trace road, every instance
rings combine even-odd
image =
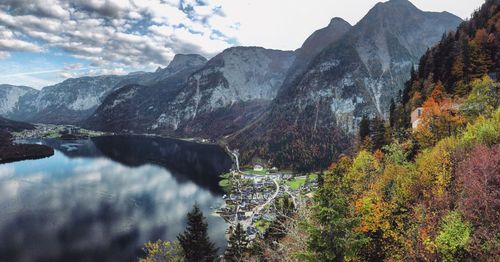
[[[253,213],[259,213],[265,206],[270,204],[277,196],[279,192],[280,188],[279,184],[276,179],[273,179],[274,184],[275,182],[276,188],[275,193],[273,195],[270,199],[263,204],[258,206],[254,208]]]
[[[271,203],[276,198],[279,193],[280,189],[280,185],[276,179],[272,179],[276,186],[276,189],[273,195],[264,203],[258,206],[251,210],[252,214],[246,219],[241,221],[238,221],[237,214],[235,220],[235,224],[239,222],[242,226],[245,229],[252,225],[253,216],[256,214],[260,213],[260,212],[263,208]],[[237,210],[239,210],[239,206],[238,204]]]

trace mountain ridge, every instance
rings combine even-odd
[[[270,107],[268,115],[245,131],[229,138],[229,144],[241,150],[243,162],[248,162],[255,158],[270,158],[274,165],[299,169],[307,169],[325,167],[338,154],[349,149],[349,144],[363,115],[383,118],[387,117],[391,99],[397,96],[408,79],[411,67],[432,44],[439,41],[443,33],[456,28],[462,19],[438,13],[421,11],[406,0],[395,0],[375,5],[363,18],[340,39],[323,50],[312,60],[307,69],[285,92],[281,92]],[[282,130],[289,130],[289,134],[283,135]],[[338,147],[331,147],[338,143]],[[299,151],[301,156],[297,157]]]

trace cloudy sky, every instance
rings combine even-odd
[[[134,71],[150,71],[160,66],[165,67],[176,53],[198,53],[210,58],[224,49],[234,45],[255,46],[277,49],[294,50],[314,31],[327,25],[332,17],[341,17],[353,24],[359,21],[379,0],[191,0],[0,0],[0,83],[31,86],[37,88],[56,83],[70,77],[103,74],[124,74]],[[485,0],[410,0],[415,6],[426,11],[447,11],[465,19]]]

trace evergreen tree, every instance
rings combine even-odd
[[[308,240],[308,252],[298,255],[306,261],[325,261],[329,262],[344,261],[345,256],[352,256],[357,253],[366,244],[366,240],[361,233],[356,232],[354,228],[359,225],[359,219],[356,217],[352,217],[349,211],[349,204],[348,195],[343,188],[343,177],[349,165],[349,158],[342,158],[332,171],[332,175],[326,178],[324,186],[318,190],[314,197],[313,216],[313,222],[307,225],[309,233]]]
[[[294,204],[289,197],[283,197],[276,199],[274,203],[276,211],[276,219],[272,221],[265,234],[264,237],[269,240],[277,240],[285,236],[287,231],[286,226],[287,219],[291,216],[295,208]]]
[[[236,227],[232,233],[229,240],[228,247],[226,251],[224,256],[226,260],[234,262],[244,261],[244,254],[248,251],[248,247],[249,241],[243,228],[239,222]]]
[[[395,99],[391,99],[391,102],[389,112],[389,118],[390,126],[393,127],[395,126],[396,118],[396,106],[394,100]]]
[[[360,142],[361,142],[367,137],[370,135],[370,122],[369,118],[365,115],[363,115],[359,125],[359,134]]]
[[[322,170],[318,175],[317,180],[318,188],[319,188],[323,187],[324,183],[324,173]]]
[[[371,122],[371,129],[372,151],[376,151],[377,149],[381,149],[383,146],[387,144],[386,139],[386,130],[384,120],[381,119],[377,117],[378,118],[374,118]]]
[[[187,227],[184,233],[178,235],[177,238],[181,246],[184,251],[187,261],[192,262],[203,262],[214,261],[217,256],[217,249],[214,244],[214,243],[210,241],[207,231],[208,225],[205,221],[203,214],[197,205],[195,204],[192,211],[187,214]]]

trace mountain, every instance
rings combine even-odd
[[[336,17],[332,19],[327,27],[317,30],[307,38],[301,47],[295,51],[296,55],[296,58],[289,70],[282,86],[287,87],[293,84],[294,80],[302,75],[313,58],[315,58],[322,50],[342,37],[345,33],[349,31],[352,27],[349,23],[341,18]],[[286,88],[282,88],[282,90],[286,90]]]
[[[15,121],[1,117],[0,118],[0,131],[17,132],[29,129],[29,130],[34,129],[34,126],[32,124],[21,122]]]
[[[36,96],[25,100],[24,108],[29,108],[33,114],[26,120],[45,123],[75,123],[86,118],[89,115],[99,106],[103,98],[112,91],[122,86],[127,83],[137,81],[138,75],[133,74],[131,75],[122,76],[110,75],[67,79],[61,83],[43,88]]]
[[[147,86],[162,85],[169,77],[197,64],[204,63],[206,59],[198,55],[190,55],[186,56],[178,56],[171,65],[163,69],[159,68],[156,72],[136,72],[125,75],[113,75],[91,76],[76,78],[70,78],[58,84],[45,87],[38,91],[24,87],[0,86],[0,114],[15,119],[24,121],[57,124],[78,123],[86,119],[93,114],[107,96],[114,91],[124,86],[132,84],[139,84]]]
[[[0,87],[0,115],[7,115],[19,110],[19,99],[25,95],[34,95],[38,93],[38,90],[34,89],[30,87],[22,86],[17,86],[2,84]]]
[[[315,57],[301,76],[296,79],[292,85],[284,86],[266,114],[258,121],[233,135],[230,139],[231,145],[240,149],[244,162],[257,157],[269,158],[275,165],[292,167],[298,169],[309,169],[327,166],[335,156],[351,147],[351,140],[363,115],[374,117],[387,117],[391,99],[397,96],[409,78],[412,65],[418,63],[420,57],[430,46],[439,41],[444,33],[454,29],[461,22],[460,18],[446,12],[438,13],[421,11],[407,0],[393,0],[376,4],[362,20],[337,41],[326,48]]]
[[[203,65],[207,62],[206,58],[200,55],[196,54],[177,54],[169,64],[166,68],[162,69],[160,68],[153,74],[151,78],[147,80],[145,84],[160,83],[171,76],[175,74],[181,73],[182,71],[191,70],[198,68]]]
[[[96,129],[111,131],[127,131],[132,130],[138,132],[143,132],[147,131],[149,126],[163,113],[162,109],[166,108],[169,102],[180,92],[190,75],[201,68],[207,61],[204,57],[193,54],[186,55],[178,54],[165,69],[159,69],[152,75],[142,81],[142,85],[138,84],[130,84],[116,90],[108,95],[97,109],[82,125]]]
[[[102,99],[113,90],[129,82],[136,82],[142,75],[137,75],[133,74],[123,76],[109,75],[88,77],[72,78],[55,85],[42,88],[42,90],[25,92],[20,96],[18,96],[16,107],[11,110],[4,110],[1,114],[10,118],[23,121],[34,122],[59,124],[64,123],[76,123],[85,118],[93,112],[101,102]],[[5,89],[0,85],[0,90]]]
[[[220,137],[231,133],[243,127],[260,115],[276,96],[279,88],[282,84],[288,70],[295,58],[294,53],[290,51],[271,50],[258,47],[234,47],[225,50],[207,62],[204,67],[189,77],[187,84],[153,124],[150,129],[156,132],[164,132],[180,136],[189,136]]]
[[[86,125],[101,129],[117,131],[132,131],[161,133],[176,136],[190,137],[194,136],[213,137],[220,137],[235,131],[254,119],[264,111],[276,95],[294,58],[294,52],[271,50],[258,47],[237,47],[227,49],[204,64],[198,63],[198,67],[191,70],[182,70],[164,80],[170,83],[156,84],[154,88],[145,88],[135,85],[125,87],[111,94],[93,115],[86,121]],[[177,67],[175,58],[173,68]],[[165,70],[171,70],[169,65]],[[181,55],[179,58],[187,59]]]

